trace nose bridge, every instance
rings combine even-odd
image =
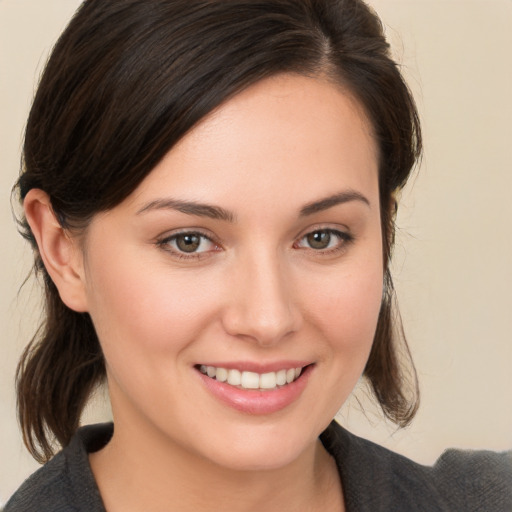
[[[257,252],[245,255],[239,259],[233,273],[233,292],[228,309],[225,316],[225,327],[230,334],[252,338],[262,345],[272,345],[288,334],[296,330],[300,323],[300,316],[294,300],[292,288],[288,278],[289,273],[286,264],[276,251],[260,248]]]

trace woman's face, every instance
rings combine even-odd
[[[311,447],[351,392],[363,370],[370,351],[382,297],[383,268],[378,186],[377,152],[370,126],[356,102],[327,81],[283,74],[253,85],[208,116],[174,147],[129,198],[109,212],[96,215],[87,231],[84,258],[86,301],[104,352],[117,434],[134,443],[157,439],[160,446],[236,469],[276,468],[291,462]]]

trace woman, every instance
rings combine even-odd
[[[46,322],[20,361],[18,376],[19,415],[27,447],[41,461],[50,461],[15,494],[5,510],[206,510],[255,510],[510,510],[510,461],[504,455],[447,453],[433,469],[423,467],[351,435],[331,421],[363,373],[386,415],[401,426],[410,422],[417,408],[415,382],[406,383],[400,357],[389,267],[397,191],[403,187],[421,150],[420,128],[414,103],[389,53],[378,18],[360,1],[124,1],[86,0],[58,42],[41,81],[27,125],[23,171],[17,186],[26,214],[24,233],[32,243],[46,289]],[[106,377],[115,424],[78,429],[81,412],[91,393]],[[53,436],[65,449],[54,457]]]

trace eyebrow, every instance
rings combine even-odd
[[[168,198],[164,199],[158,199],[150,202],[137,211],[137,215],[156,210],[164,210],[169,209],[178,211],[185,214],[221,220],[233,223],[236,222],[236,215],[232,212],[221,207],[204,203],[200,203],[193,201],[186,201]],[[363,203],[370,207],[370,202],[366,197],[357,191],[349,190],[307,204],[300,209],[299,216],[304,217],[326,210],[338,205],[353,201],[358,201]]]
[[[185,201],[168,198],[169,199],[158,199],[149,203],[136,212],[139,215],[150,211],[171,209],[186,214],[215,219],[231,222],[235,222],[236,216],[231,212],[221,207],[192,201]]]
[[[371,207],[369,200],[365,196],[358,192],[353,190],[348,190],[319,200],[308,204],[301,208],[300,213],[300,217],[308,216],[328,209],[338,205],[353,201],[358,201],[363,203],[370,207]]]

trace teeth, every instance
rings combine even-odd
[[[282,386],[286,384],[287,382],[286,377],[287,371],[285,370],[281,370],[277,372],[276,373],[276,384],[280,386]]]
[[[275,372],[272,372],[263,374],[259,377],[259,386],[263,389],[273,389],[276,387],[277,379],[276,374]]]
[[[241,385],[241,372],[235,369],[232,369],[228,370],[228,376],[227,383],[234,386]]]
[[[244,371],[242,374],[241,382],[241,386],[246,389],[258,389],[259,387],[259,381],[260,379],[259,374],[253,372]]]
[[[225,368],[201,365],[199,368],[202,373],[221,382],[226,382],[233,386],[239,386],[245,389],[263,389],[267,390],[274,389],[278,386],[283,386],[291,383],[299,377],[302,371],[302,367],[287,369],[283,369],[276,372],[271,372],[260,374],[254,372],[246,371],[242,372],[236,369],[225,369]]]
[[[228,380],[228,372],[226,369],[222,368],[217,368],[216,373],[216,379],[221,382],[224,382]]]

